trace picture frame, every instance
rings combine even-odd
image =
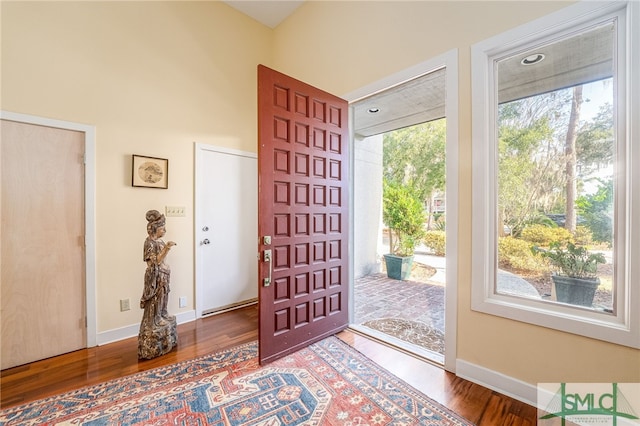
[[[168,187],[168,159],[138,155],[133,154],[132,157],[132,187],[141,187],[167,189]]]

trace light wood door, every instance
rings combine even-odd
[[[1,309],[1,369],[8,368],[86,347],[84,236],[84,133],[12,121],[2,120],[1,125]]]
[[[348,136],[348,103],[340,98],[263,66],[258,68],[259,131],[258,163],[259,167],[259,227],[261,260],[259,270],[259,356],[262,363],[271,361],[343,329],[348,325]],[[269,250],[271,255],[265,258]]]

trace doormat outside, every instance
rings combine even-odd
[[[411,343],[439,354],[444,355],[445,349],[444,333],[421,322],[408,320],[400,318],[382,318],[364,322],[362,325],[399,339],[406,342]]]
[[[193,425],[374,425],[471,425],[468,421],[421,393],[377,365],[338,338],[331,337],[260,368],[257,358],[257,341],[221,352],[92,386],[0,411],[0,425],[159,425],[170,424]]]

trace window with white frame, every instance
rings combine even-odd
[[[640,3],[631,2],[582,2],[472,46],[473,120],[473,252],[472,309],[521,321],[634,347],[640,346],[640,121]]]

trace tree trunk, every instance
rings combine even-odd
[[[566,211],[565,228],[571,232],[575,232],[577,218],[575,206],[577,188],[576,185],[576,165],[577,161],[576,154],[576,143],[580,114],[581,105],[583,101],[582,94],[582,85],[573,88],[573,96],[571,110],[566,137],[565,146],[566,170],[566,176],[567,180],[566,187]]]

